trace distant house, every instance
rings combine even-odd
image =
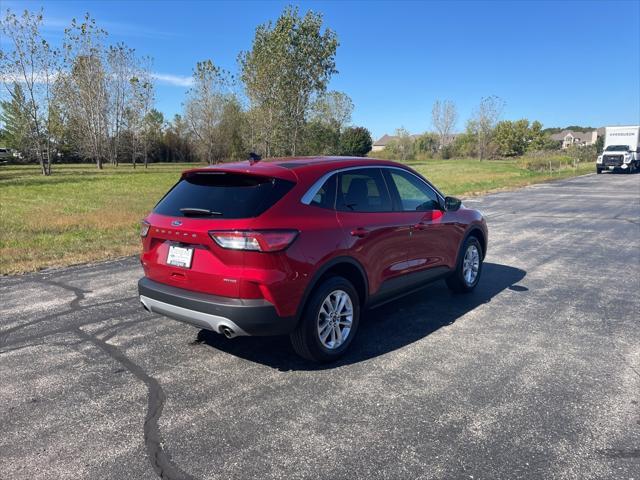
[[[396,139],[398,137],[385,134],[381,137],[381,138],[374,142],[372,146],[372,152],[380,151],[385,149],[384,148],[388,145],[388,143]]]
[[[562,149],[565,149],[573,145],[578,146],[586,146],[595,144],[600,133],[600,129],[583,132],[577,132],[569,130],[565,130],[559,133],[550,135],[553,140],[562,142]]]
[[[389,143],[398,139],[400,137],[384,134],[381,138],[374,142],[372,146],[372,152],[376,152],[379,151],[384,150]],[[418,134],[414,134],[409,137],[413,140],[421,136]]]

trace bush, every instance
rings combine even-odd
[[[456,136],[454,142],[450,145],[454,156],[470,157],[475,157],[477,153],[477,140],[474,134],[469,132],[465,132]]]
[[[422,157],[431,158],[437,154],[438,150],[439,139],[437,135],[433,133],[428,132],[421,135],[414,139],[413,144],[414,154],[417,158],[418,156]]]
[[[339,142],[341,155],[354,156],[366,156],[371,150],[373,142],[369,131],[363,127],[349,127],[344,130],[340,136]]]
[[[310,122],[305,126],[304,133],[304,142],[299,152],[304,155],[335,155],[340,153],[340,133],[337,127],[315,120]]]
[[[597,145],[590,145],[588,146],[570,146],[567,150],[567,154],[578,163],[585,162],[591,162],[595,161],[598,155]]]
[[[566,153],[560,153],[545,151],[532,152],[518,159],[518,164],[523,168],[536,172],[543,172],[556,171],[568,168],[575,168],[580,163],[592,162],[595,161],[595,156],[591,156],[587,151],[596,151],[590,147],[575,147],[581,151],[569,149]]]
[[[456,152],[455,147],[452,143],[441,148],[439,153],[442,159],[450,159],[455,157],[456,156]]]

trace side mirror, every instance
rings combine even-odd
[[[444,210],[447,211],[456,211],[461,207],[462,201],[459,199],[455,197],[448,196],[445,198],[444,205]]]

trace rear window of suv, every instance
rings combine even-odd
[[[170,216],[196,216],[200,218],[249,218],[259,216],[278,201],[294,186],[293,182],[281,179],[225,172],[199,172],[190,174],[178,182],[155,207],[154,213]],[[197,210],[209,211],[212,215],[198,214]]]

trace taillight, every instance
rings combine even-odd
[[[150,228],[150,224],[148,222],[144,221],[142,221],[140,225],[140,236],[144,238],[145,237],[146,237],[148,233]]]
[[[214,241],[221,247],[226,249],[258,251],[265,252],[273,252],[283,250],[289,246],[294,241],[298,234],[297,230],[265,230],[261,231],[212,231],[208,233]]]

